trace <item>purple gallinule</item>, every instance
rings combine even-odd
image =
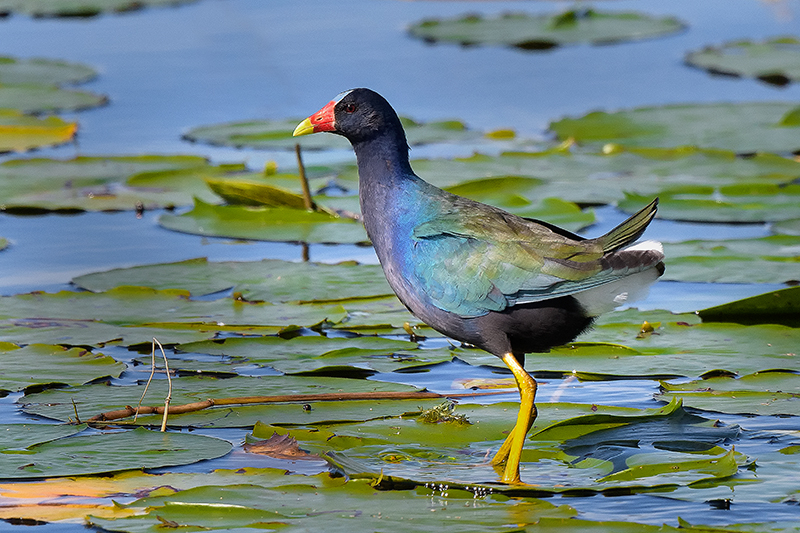
[[[547,223],[519,216],[442,190],[419,178],[410,167],[406,136],[396,112],[384,98],[372,90],[361,88],[344,92],[295,128],[294,136],[326,131],[344,136],[351,142],[358,163],[360,204],[364,224],[389,283],[402,303],[422,321],[450,338],[479,347],[501,358],[513,374],[520,391],[521,404],[516,424],[491,462],[496,465],[505,464],[502,482],[520,483],[519,464],[525,438],[536,416],[535,404],[536,382],[523,368],[525,353],[548,351],[551,347],[569,342],[590,326],[597,315],[639,297],[664,272],[662,246],[650,240],[633,246],[656,214],[657,199],[603,236],[587,239]]]

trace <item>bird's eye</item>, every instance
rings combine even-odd
[[[352,103],[349,103],[344,105],[344,110],[346,113],[351,113],[355,112],[356,108],[356,105]]]

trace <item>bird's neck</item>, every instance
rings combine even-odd
[[[390,131],[374,137],[352,143],[357,159],[359,173],[360,187],[366,186],[369,190],[372,186],[398,186],[404,180],[415,177],[409,162],[409,148],[403,130]]]

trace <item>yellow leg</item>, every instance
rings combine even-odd
[[[505,483],[514,484],[521,483],[519,471],[520,459],[526,436],[536,417],[536,410],[534,402],[536,393],[537,385],[533,377],[528,374],[512,353],[507,353],[501,358],[514,375],[517,385],[520,391],[520,407],[516,424],[493,459],[491,464],[496,465],[506,462],[505,469],[501,481]]]

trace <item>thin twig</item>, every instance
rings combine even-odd
[[[146,383],[146,385],[141,397],[137,405],[136,411],[134,415],[134,419],[133,422],[135,423],[138,416],[139,410],[144,399],[150,384],[153,378],[156,369],[155,360],[155,343],[157,342],[155,338],[153,338],[153,342],[151,348],[151,373]]]
[[[181,414],[195,412],[216,406],[257,404],[262,403],[305,403],[313,401],[383,400],[416,399],[455,398],[468,398],[508,393],[508,391],[497,391],[445,394],[423,391],[379,392],[349,392],[302,394],[294,394],[270,396],[258,396],[212,399],[175,406],[168,407],[169,414]],[[142,406],[135,408],[127,406],[123,409],[106,412],[92,417],[87,422],[100,422],[116,420],[139,414],[163,414],[166,409],[162,406]]]
[[[167,395],[165,399],[164,409],[161,428],[161,432],[165,432],[166,428],[169,411],[169,405],[171,400],[172,388],[172,383],[169,369],[168,365],[168,361],[164,351],[163,347],[159,341],[154,337],[154,343],[157,343],[160,349],[165,363],[165,367],[168,384],[168,391]]]
[[[298,142],[295,146],[295,150],[297,161],[303,196],[305,209],[311,211],[316,210],[316,205],[312,199],[308,180],[305,171],[304,165],[302,160],[301,147]]]

